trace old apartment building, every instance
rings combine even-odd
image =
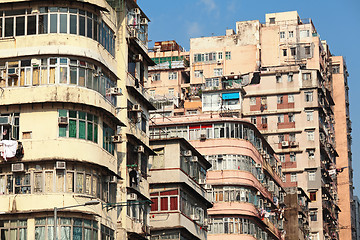
[[[175,115],[186,115],[207,113],[211,116],[240,117],[247,119],[258,128],[280,159],[284,175],[284,186],[291,195],[298,194],[298,198],[292,197],[293,201],[301,199],[305,193],[310,202],[300,209],[308,213],[298,215],[299,219],[293,219],[286,227],[301,229],[301,231],[287,231],[287,239],[307,239],[337,239],[350,235],[355,228],[350,205],[352,197],[351,138],[351,123],[348,110],[347,75],[345,64],[341,57],[332,56],[328,43],[321,39],[311,19],[301,19],[296,11],[279,13],[267,14],[265,23],[254,21],[236,22],[236,30],[228,29],[225,36],[215,36],[190,39],[190,51],[181,54],[188,55],[190,63],[183,71],[190,76],[190,83],[180,82],[178,86],[184,105],[172,105],[166,110],[156,112],[162,116]],[[171,58],[166,68],[155,82],[152,78],[157,69],[150,70],[147,86],[152,93],[162,95],[166,93],[166,86],[172,81],[165,75],[171,71]],[[159,56],[176,54],[172,49],[154,49],[150,56],[154,58]],[[309,222],[310,228],[302,227],[303,222]],[[161,91],[156,87],[162,85]]]
[[[104,1],[85,0],[81,1],[47,1],[5,0],[0,2],[0,149],[1,153],[0,174],[0,239],[55,239],[55,232],[59,239],[147,239],[150,233],[149,221],[150,201],[148,177],[148,158],[153,152],[149,147],[148,128],[149,110],[155,109],[144,91],[143,85],[147,75],[147,67],[155,63],[147,56],[147,24],[149,20],[134,0]]]

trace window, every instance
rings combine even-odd
[[[291,56],[296,56],[296,49],[297,48],[294,47],[290,48]]]
[[[315,141],[314,140],[315,135],[314,137],[314,131],[307,131],[307,140],[311,141]]]
[[[280,39],[286,38],[285,37],[285,33],[286,32],[282,31],[280,33]]]
[[[288,114],[289,122],[295,122],[295,117],[293,113],[290,113]]]
[[[111,140],[111,136],[115,135],[115,130],[111,128],[111,127],[104,123],[103,124],[103,148],[113,155],[114,155],[114,144]]]
[[[206,88],[213,87],[218,87],[219,85],[219,78],[206,78],[205,80],[205,84]]]
[[[306,46],[304,47],[305,53],[306,55],[310,55],[311,51],[310,50],[310,46]]]
[[[293,75],[294,74],[290,73],[288,75],[288,82],[293,82]]]
[[[250,97],[250,105],[256,105],[256,97]]]
[[[313,149],[308,149],[307,151],[306,149],[308,156],[308,158],[311,160],[315,158],[315,150]]]
[[[155,97],[155,90],[153,89],[148,91],[150,92],[149,93],[151,97]]]
[[[222,76],[223,74],[223,69],[221,68],[215,68],[214,71],[214,76]]]
[[[310,214],[310,220],[313,221],[317,221],[317,211],[312,211],[308,214]],[[311,193],[310,194],[311,196]]]
[[[340,73],[340,65],[333,65],[332,68],[332,72],[333,74],[337,74]]]
[[[311,73],[303,73],[302,76],[303,80],[311,80]]]
[[[294,36],[294,32],[293,31],[289,31],[288,36],[289,34],[289,38],[293,38]]]
[[[283,96],[281,95],[279,96],[277,96],[277,104],[282,104],[283,102]]]
[[[292,152],[290,154],[290,162],[296,162],[296,153]]]
[[[256,116],[252,116],[251,119],[251,124],[252,122],[255,126],[257,121],[256,120]]]
[[[305,38],[310,36],[310,31],[308,30],[301,30],[300,33],[300,38]]]
[[[0,128],[0,140],[19,140],[19,132],[20,114],[18,113],[12,113],[10,114],[0,114],[1,117],[8,117],[9,121],[10,119],[10,123],[8,126],[7,124],[3,125],[1,123]]]
[[[313,100],[313,92],[311,91],[307,91],[309,92],[305,92],[305,102],[312,102]]]
[[[204,53],[194,54],[194,62],[203,62],[216,61],[216,55],[218,55],[214,52],[210,53]]]
[[[291,173],[290,176],[290,181],[293,182],[297,182],[297,174],[295,173]]]
[[[309,171],[308,173],[308,177],[309,181],[315,181],[316,179],[316,171]]]
[[[287,49],[282,49],[283,56],[287,56]]]
[[[280,75],[276,75],[276,81],[277,83],[281,83],[282,81],[282,76]]]
[[[288,97],[288,103],[294,103],[294,95],[293,94],[289,94]]]
[[[160,73],[156,73],[152,74],[152,81],[159,81],[160,79]]]
[[[110,228],[106,227],[105,225],[101,224],[101,239],[104,240],[114,240],[115,238],[115,231]],[[94,238],[97,239],[97,236]]]
[[[95,142],[96,144],[98,141],[98,117],[92,114],[80,111],[76,111],[70,110],[58,109],[59,117],[68,117],[68,125],[59,125],[59,137],[66,137],[83,139]]]
[[[269,18],[269,23],[271,24],[275,24],[275,18]]]
[[[296,140],[296,134],[294,133],[289,133],[289,141],[291,142],[295,142]]]
[[[177,72],[169,72],[168,79],[171,80],[176,80],[177,78]]]
[[[231,60],[231,52],[230,51],[226,51],[225,54],[225,59],[227,60]]]
[[[283,123],[284,121],[284,116],[285,115],[281,114],[279,115],[278,116],[278,123]]]
[[[15,220],[0,220],[0,225],[1,239],[27,240],[27,220],[17,220],[13,219]]]
[[[285,140],[284,135],[285,134],[279,134],[278,137],[279,143],[280,143]]]
[[[223,60],[223,52],[218,52],[218,60]]]
[[[279,154],[279,158],[281,162],[285,162],[285,154]]]
[[[194,73],[195,78],[202,78],[203,76],[203,70],[195,70]]]
[[[309,196],[310,194],[309,198],[310,196],[310,201],[316,201],[317,197],[315,196],[317,195],[316,192],[310,192]]]
[[[306,111],[306,115],[307,121],[313,121],[313,111]]]
[[[263,115],[261,118],[261,123],[263,124],[267,124],[267,116]]]
[[[169,88],[168,91],[169,96],[174,96],[174,88]]]

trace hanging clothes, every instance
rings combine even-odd
[[[0,145],[2,145],[2,148],[0,153],[1,157],[3,157],[6,162],[8,158],[12,158],[15,157],[18,146],[18,142],[14,140],[2,140],[1,142],[0,140]]]

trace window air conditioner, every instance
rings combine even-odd
[[[206,134],[201,134],[200,136],[200,140],[206,140]]]
[[[288,147],[289,146],[289,142],[287,141],[282,141],[281,143],[282,147]]]
[[[193,156],[192,155],[192,154],[191,150],[185,150],[184,152],[184,156],[187,157]]]
[[[137,196],[136,193],[129,193],[127,196],[127,200],[133,201],[137,200]]]
[[[146,18],[141,18],[140,24],[143,25],[148,25],[148,19]]]
[[[207,184],[205,184],[204,187],[204,189],[209,190],[211,190],[211,185]]]
[[[137,112],[141,111],[141,106],[139,104],[135,104],[133,105],[131,110],[133,111],[137,111]]]
[[[11,117],[7,116],[1,116],[0,119],[0,125],[11,125]]]
[[[140,145],[137,147],[137,152],[140,153],[144,153],[144,146]]]
[[[140,9],[138,8],[134,8],[134,13],[138,15],[141,13]]]
[[[9,68],[8,71],[8,76],[13,77],[18,77],[19,75],[19,68]]]
[[[138,62],[142,62],[143,60],[143,56],[140,54],[135,54],[133,57],[134,61]]]
[[[66,162],[64,161],[56,161],[56,169],[61,169],[65,170],[66,168]]]
[[[111,142],[114,143],[122,143],[123,142],[122,137],[122,135],[113,135],[115,136],[111,136]]]
[[[23,172],[24,170],[24,164],[22,163],[15,163],[17,164],[12,164],[11,167],[12,172]]]
[[[256,163],[255,166],[257,168],[261,168],[262,167],[261,163]]]
[[[191,161],[192,162],[198,162],[198,157],[196,156],[192,156]]]
[[[206,179],[199,179],[199,181],[198,181],[200,185],[202,185],[206,184]]]
[[[199,221],[200,219],[200,217],[199,216],[195,214],[191,214],[190,217],[193,221]]]
[[[112,87],[114,88],[108,88],[106,91],[106,95],[122,95],[122,89],[117,87]]]
[[[61,125],[68,125],[69,124],[69,120],[68,117],[59,117],[58,120],[58,124]]]

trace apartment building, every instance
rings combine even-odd
[[[356,196],[355,195],[352,203],[354,211],[355,227],[355,234],[353,236],[355,235],[356,236],[352,238],[355,239],[359,239],[360,237],[360,205],[359,198]]]
[[[252,122],[266,138],[282,162],[286,188],[300,188],[310,197],[309,209],[310,225],[309,238],[314,239],[339,239],[339,229],[351,228],[349,201],[352,176],[349,148],[350,138],[338,137],[347,141],[348,145],[336,145],[335,132],[336,122],[351,123],[345,119],[348,114],[338,113],[335,106],[339,100],[339,106],[346,104],[344,72],[333,74],[332,64],[339,65],[342,58],[333,56],[326,41],[321,39],[311,19],[301,19],[296,11],[288,12],[266,14],[266,22],[252,21],[236,22],[236,30],[227,29],[225,36],[202,37],[190,39],[190,91],[194,90],[201,100],[201,108],[197,112],[245,118]],[[343,201],[347,209],[342,218],[338,218],[339,208],[338,203],[343,200],[338,197],[337,178],[342,175],[348,179],[343,181],[347,193]],[[335,158],[339,159],[340,150],[345,162],[337,164]],[[341,90],[335,87],[335,81],[342,82]],[[193,100],[185,100],[184,106]],[[335,98],[336,90],[338,91],[339,98]],[[244,99],[237,97],[244,93]],[[291,226],[298,229],[300,224]],[[346,107],[339,107],[343,112]],[[344,134],[349,133],[349,126]],[[338,81],[336,74],[342,79]],[[344,174],[338,172],[347,170]],[[184,114],[191,114],[184,110]]]
[[[261,239],[283,239],[284,235],[283,227],[284,201],[284,189],[283,189],[281,164],[274,151],[254,125],[239,118],[221,116],[220,114],[202,114],[198,115],[176,116],[165,118],[155,118],[150,131],[150,138],[159,141],[163,139],[170,139],[180,137],[189,141],[212,165],[206,175],[206,181],[197,180],[209,191],[210,199],[214,202],[214,206],[208,210],[208,239],[218,239],[230,237],[236,239],[252,238]]]
[[[149,110],[154,109],[146,95],[143,86],[147,73],[147,66],[155,64],[147,55],[147,18],[135,1],[38,1],[7,0],[0,3],[0,57],[0,137],[1,141],[0,208],[0,226],[2,239],[99,239],[145,239],[149,235],[148,216],[150,209],[150,199],[147,178],[148,156],[152,154],[147,135]],[[135,173],[139,184],[131,184],[130,177]],[[138,196],[135,204],[128,196]]]
[[[349,76],[344,58],[340,56],[331,56],[332,64],[333,93],[335,104],[334,108],[335,124],[335,138],[337,149],[339,156],[336,162],[338,187],[339,205],[341,212],[339,213],[340,229],[340,238],[342,239],[352,235],[352,239],[356,239],[356,229],[355,210],[351,200],[354,199],[353,188],[352,149],[351,151],[352,140],[351,133],[352,129],[351,124],[349,106],[349,95],[348,76]]]
[[[151,159],[151,165],[149,183],[150,181],[150,193],[152,202],[150,215],[151,235],[151,239],[182,239],[186,240],[199,239],[206,240],[209,227],[209,221],[207,213],[207,209],[212,207],[212,203],[208,200],[207,191],[204,184],[206,179],[206,172],[212,166],[190,143],[183,138],[171,138],[167,139],[153,139],[150,143],[152,148],[157,155]]]

